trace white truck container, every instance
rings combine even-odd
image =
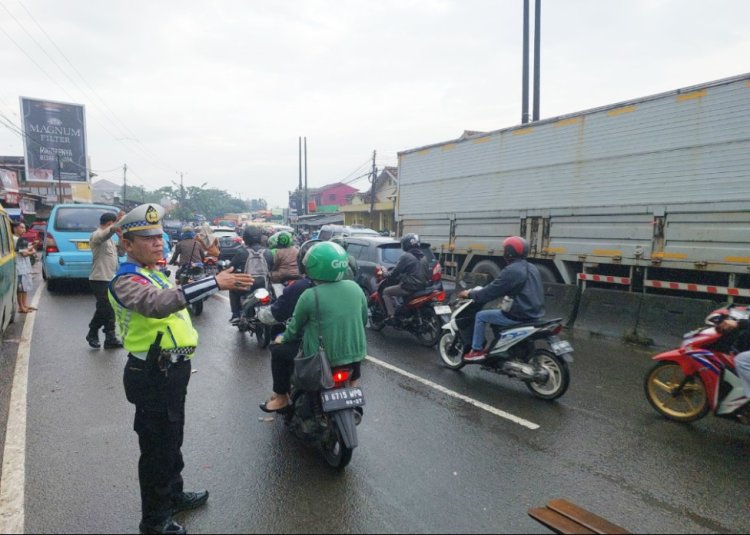
[[[503,267],[501,241],[508,235],[523,235],[530,243],[532,258],[547,282],[617,284],[635,291],[656,288],[750,297],[750,73],[722,80],[487,133],[465,133],[460,139],[399,152],[399,192],[396,216],[402,232],[415,232],[433,245],[450,279],[465,271],[483,272],[496,276]]]

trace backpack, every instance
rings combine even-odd
[[[255,250],[251,248],[248,248],[248,256],[243,273],[251,275],[254,277],[266,277],[269,272],[269,267],[265,257],[265,249]]]

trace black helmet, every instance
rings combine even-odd
[[[401,247],[403,251],[408,251],[415,247],[420,247],[421,245],[418,234],[410,233],[403,236],[401,240]]]
[[[297,256],[297,262],[298,268],[300,275],[305,275],[306,271],[305,266],[303,260],[307,253],[312,247],[318,243],[321,243],[322,240],[314,239],[316,240],[309,240],[303,243],[300,247]]]
[[[261,239],[262,233],[261,229],[257,226],[252,225],[248,225],[245,229],[243,233],[243,241],[245,242],[246,246],[250,246],[261,243]]]
[[[521,258],[525,258],[528,254],[529,250],[528,242],[524,238],[517,236],[512,236],[507,238],[503,242],[503,246],[504,256],[506,260],[512,260]]]

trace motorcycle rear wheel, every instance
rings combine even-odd
[[[459,339],[454,349],[451,351],[451,346],[454,341],[454,334],[449,331],[445,331],[439,340],[438,347],[441,358],[445,366],[456,371],[461,369],[466,365],[463,359],[464,347],[463,342],[459,334]]]
[[[559,398],[567,391],[570,381],[570,375],[567,363],[551,352],[543,349],[539,349],[531,355],[528,362],[535,366],[539,366],[546,370],[549,374],[547,381],[542,384],[534,381],[526,382],[527,387],[537,398],[548,400],[553,400]]]
[[[685,423],[692,422],[704,417],[709,411],[709,405],[706,387],[699,375],[695,375],[688,379],[685,385],[679,394],[675,395],[673,391],[684,381],[686,377],[681,367],[674,361],[661,361],[652,367],[646,376],[644,383],[645,394],[649,402],[656,411],[671,420]]]
[[[422,323],[424,330],[414,333],[419,343],[426,347],[432,347],[437,344],[441,336],[441,321],[431,308],[430,309],[422,313]]]
[[[338,428],[334,428],[335,438],[322,444],[321,445],[322,455],[330,467],[337,469],[343,469],[349,464],[352,458],[353,449],[345,446]]]

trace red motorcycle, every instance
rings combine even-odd
[[[647,399],[656,410],[669,419],[680,422],[693,422],[705,416],[711,410],[715,416],[750,424],[750,400],[746,397],[734,363],[734,345],[738,332],[722,333],[716,329],[724,319],[747,319],[750,315],[747,307],[730,306],[712,312],[706,319],[706,326],[685,334],[681,347],[652,357],[656,362],[646,376],[644,386]]]
[[[408,296],[405,302],[395,310],[393,322],[387,324],[397,329],[406,331],[414,335],[421,344],[427,347],[432,347],[438,342],[442,333],[442,325],[449,320],[451,311],[450,307],[444,303],[446,299],[446,292],[442,290],[441,273],[440,265],[436,264],[432,274],[431,286],[424,290]],[[385,327],[387,314],[384,303],[383,291],[389,284],[387,272],[379,265],[374,272],[377,283],[377,289],[368,297],[368,311],[371,329],[379,331]]]

